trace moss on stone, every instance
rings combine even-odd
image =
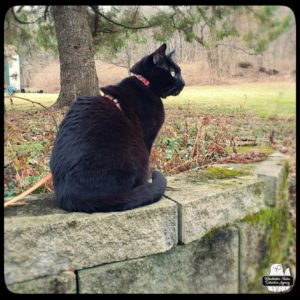
[[[288,199],[288,182],[289,166],[288,161],[283,161],[284,164],[282,176],[281,175],[282,179],[278,188],[278,196],[277,194],[278,200],[278,205],[281,206],[285,206]]]
[[[287,218],[286,223],[287,230],[283,234],[281,237],[279,230],[280,226],[275,226],[275,228],[272,227],[272,232],[265,242],[265,244],[270,242],[270,246],[268,250],[268,255],[266,255],[260,265],[260,268],[256,271],[256,275],[254,281],[248,283],[247,292],[267,292],[267,288],[262,288],[259,284],[261,281],[263,276],[269,275],[271,265],[275,263],[280,263],[284,266],[288,267],[288,264],[289,248],[291,244],[293,236],[293,227],[291,221]]]
[[[288,208],[286,207],[279,208],[279,209],[275,207],[271,207],[264,210],[256,214],[247,216],[240,222],[245,222],[250,223],[254,225],[259,225],[261,224],[268,227],[272,229],[270,237],[271,248],[275,250],[275,252],[279,249],[282,244],[282,238],[286,237],[290,232],[290,225],[288,225]]]
[[[270,154],[276,151],[275,150],[275,149],[267,145],[261,145],[259,146],[241,146],[237,147],[237,151],[239,154],[252,153],[250,152],[261,153]]]
[[[222,226],[215,228],[212,229],[205,234],[202,238],[203,239],[210,239],[212,238],[217,234],[224,231],[229,228],[233,224],[227,223],[229,224],[226,224]]]
[[[210,168],[202,169],[195,169],[187,173],[186,180],[191,183],[207,182],[208,180],[229,179],[237,178],[241,176],[251,175],[250,174],[250,173],[243,171],[243,172],[226,168],[218,167],[208,167]]]
[[[225,189],[229,187],[236,186],[239,184],[243,184],[241,182],[235,181],[218,181],[218,183],[210,184],[210,186],[213,190],[213,188],[220,189]]]
[[[251,163],[247,163],[245,164],[240,164],[239,167],[240,172],[244,172],[247,171],[247,172],[255,170],[256,166],[255,164]]]
[[[243,172],[242,172],[235,170],[223,168],[215,167],[210,167],[208,168],[203,170],[203,175],[208,179],[225,179],[236,178],[240,176],[250,175]]]
[[[251,224],[254,226],[265,227],[266,232],[261,238],[260,249],[263,253],[261,254],[262,260],[259,264],[259,268],[256,272],[256,277],[254,281],[248,284],[248,292],[256,290],[263,276],[268,275],[269,270],[271,265],[275,263],[280,263],[284,265],[287,259],[289,246],[291,243],[293,236],[293,227],[288,217],[288,209],[286,205],[285,207],[274,207],[268,208],[256,214],[247,216],[240,222],[246,222]]]
[[[265,224],[270,224],[270,221],[272,217],[273,212],[273,208],[268,208],[256,213],[258,214],[249,215],[242,219],[241,222],[245,222],[250,223],[254,225],[262,222]]]

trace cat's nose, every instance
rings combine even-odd
[[[185,82],[181,76],[180,74],[179,81],[182,86],[182,88],[185,86]]]

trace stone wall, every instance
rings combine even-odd
[[[15,293],[237,293],[268,292],[267,288],[262,286],[262,276],[269,275],[270,267],[273,263],[284,263],[287,250],[292,237],[292,232],[287,213],[287,179],[288,169],[287,158],[276,152],[265,161],[253,164],[216,165],[204,170],[193,170],[168,178],[167,197],[151,205],[127,211],[114,213],[68,213],[56,207],[53,195],[49,194],[28,197],[21,206],[14,206],[5,209],[5,233],[4,237],[5,281],[8,289]]]

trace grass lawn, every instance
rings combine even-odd
[[[273,116],[290,117],[295,116],[296,106],[296,90],[295,83],[275,82],[271,83],[252,83],[235,85],[215,86],[198,86],[186,87],[180,95],[176,97],[170,97],[164,101],[166,108],[168,108],[175,105],[184,109],[187,105],[192,111],[206,113],[235,114],[242,114],[247,113],[266,117]]]
[[[15,96],[28,99],[33,101],[38,102],[47,107],[51,106],[57,100],[58,94],[35,93],[16,93]],[[11,106],[10,99],[5,94],[5,102],[6,108],[7,110],[11,110],[12,108],[17,111],[29,111],[33,109],[43,109],[42,107],[36,104],[33,104],[27,101],[21,99],[15,98],[13,98],[13,106]]]
[[[215,86],[196,86],[186,87],[179,96],[167,98],[164,102],[166,108],[177,107],[182,110],[188,106],[193,112],[209,113],[232,114],[242,114],[247,113],[267,117],[271,116],[290,117],[295,116],[296,106],[296,90],[295,83],[285,82],[274,82],[270,83],[253,83],[233,85]],[[51,106],[56,100],[59,94],[45,94],[25,93],[23,94],[17,93],[16,96],[30,99],[41,103],[46,106]],[[13,108],[16,110],[28,111],[34,107],[41,108],[40,106],[32,104],[23,100],[14,98],[13,101]],[[7,97],[5,101],[8,110],[11,108],[9,99]]]

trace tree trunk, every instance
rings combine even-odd
[[[93,51],[91,31],[88,23],[87,14],[87,8],[84,6],[52,6],[52,13],[54,21],[59,53],[60,67],[60,83],[61,87],[59,96],[56,102],[53,106],[59,108],[70,105],[78,96],[83,95],[88,96],[97,95],[99,90],[94,58]]]

